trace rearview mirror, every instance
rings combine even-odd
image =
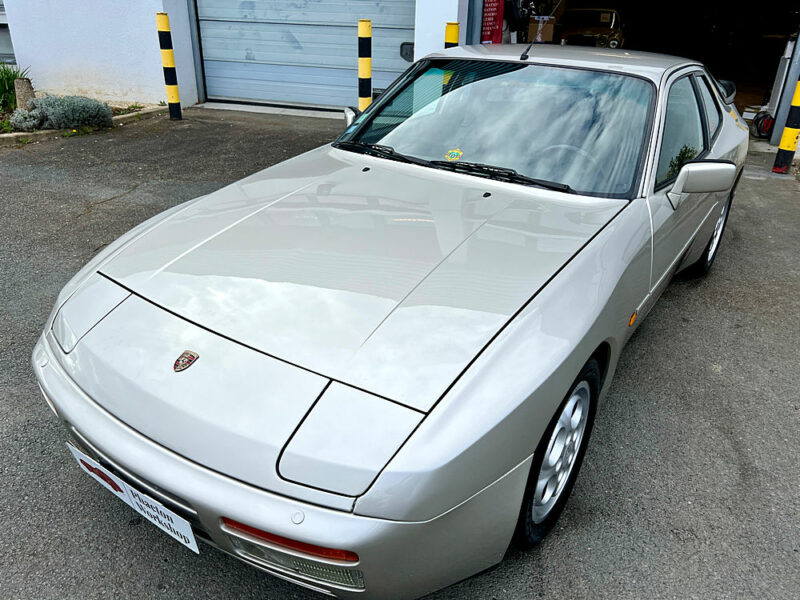
[[[346,107],[344,110],[344,116],[346,127],[350,127],[360,115],[361,111],[354,107]]]
[[[719,80],[718,82],[722,92],[723,92],[723,101],[727,104],[732,104],[734,100],[736,93],[736,86],[734,82],[727,80]]]
[[[674,209],[678,208],[687,193],[709,193],[726,191],[732,187],[736,174],[736,167],[734,163],[726,160],[702,160],[686,162],[682,167],[671,190],[666,194]]]

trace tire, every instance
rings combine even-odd
[[[592,430],[600,388],[601,372],[597,360],[591,358],[584,366],[551,420],[536,448],[515,534],[516,543],[524,548],[530,548],[540,543],[557,521],[567,502],[581,466]],[[576,447],[572,438],[580,430],[579,440]],[[563,482],[549,486],[554,481],[559,481],[559,473],[565,473],[561,475]],[[564,460],[574,456],[568,469]],[[575,418],[578,414],[577,407],[581,411],[575,427]],[[561,432],[571,432],[564,437]],[[548,496],[547,491],[555,492]]]
[[[733,197],[733,192],[728,197],[710,238],[702,254],[696,262],[686,268],[686,273],[691,277],[701,277],[706,275],[710,271],[719,249],[720,244],[729,215]]]

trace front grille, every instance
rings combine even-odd
[[[72,443],[80,450],[92,458],[115,475],[132,487],[149,495],[189,522],[196,537],[209,544],[215,545],[208,532],[199,519],[197,513],[188,502],[122,467],[113,461],[100,451],[79,432],[75,428],[68,424],[68,429]]]

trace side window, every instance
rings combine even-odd
[[[709,82],[705,77],[698,77],[698,85],[705,109],[708,122],[708,126],[709,138],[713,138],[721,119],[720,111],[717,103],[713,96]]]
[[[686,76],[676,81],[670,89],[667,101],[664,129],[656,175],[656,187],[678,174],[683,164],[699,155],[704,149],[703,128],[701,118],[701,113],[690,77]]]
[[[382,138],[389,134],[398,126],[408,119],[434,113],[443,99],[443,80],[446,71],[432,68],[423,74],[401,92],[394,97],[374,119],[366,134],[362,134],[358,140],[367,143],[379,143]]]

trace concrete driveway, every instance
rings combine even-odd
[[[512,548],[501,566],[428,597],[432,600],[475,598],[797,598],[800,593],[800,359],[800,187],[795,179],[771,176],[772,155],[751,153],[716,265],[706,280],[675,280],[626,348],[608,400],[599,412],[591,444],[576,489],[556,530],[539,548],[525,553]],[[80,472],[64,446],[65,434],[41,398],[28,364],[30,352],[60,288],[96,251],[145,218],[332,139],[344,127],[337,121],[194,109],[178,124],[159,117],[109,132],[0,150],[0,482],[0,513],[3,523],[0,588],[1,598],[104,598],[115,597],[310,599],[316,596],[204,547],[199,557],[179,546]]]

